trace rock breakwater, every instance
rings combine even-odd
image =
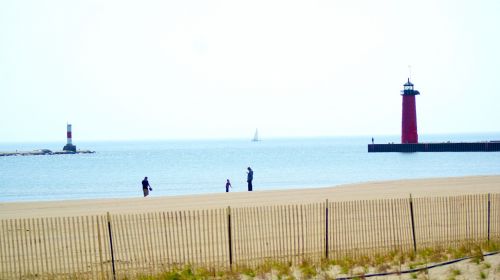
[[[95,151],[86,150],[68,151],[54,151],[47,149],[38,149],[40,150],[26,151],[5,152],[0,152],[0,156],[27,156],[42,155],[46,155],[77,154],[88,154],[95,153]]]

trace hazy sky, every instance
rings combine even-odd
[[[477,132],[500,132],[500,0],[465,1],[450,0],[386,1],[361,0],[299,1],[185,1],[89,1],[0,0],[0,142],[65,140],[66,121],[72,123],[74,140],[103,140],[203,138],[251,138],[257,127],[262,137],[361,135],[401,134],[401,89],[411,70],[412,81],[421,93],[417,98],[418,134]]]

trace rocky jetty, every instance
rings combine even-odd
[[[86,154],[95,153],[95,151],[86,150],[66,151],[67,150],[59,151],[52,151],[48,149],[38,149],[40,150],[26,151],[6,152],[0,152],[0,156],[23,156],[44,155],[52,155],[71,154]]]

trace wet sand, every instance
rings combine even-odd
[[[141,197],[135,198],[76,200],[32,202],[6,202],[0,203],[0,219],[75,216],[81,216],[103,214],[109,212],[113,214],[122,213],[137,213],[163,211],[223,208],[228,206],[237,207],[308,203],[325,201],[326,199],[333,201],[365,200],[409,197],[410,193],[415,197],[451,196],[469,194],[500,193],[500,175],[495,176],[481,176],[442,178],[370,182],[337,186],[333,187],[285,190],[263,191],[258,191],[258,184],[254,188],[254,192],[239,192],[197,195],[155,197],[155,193],[146,198]]]

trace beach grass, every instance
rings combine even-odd
[[[365,275],[373,273],[394,273],[398,275],[406,270],[413,269],[423,269],[417,272],[407,273],[404,279],[429,279],[429,270],[424,267],[434,264],[449,261],[457,258],[470,257],[470,261],[462,261],[462,263],[470,263],[475,265],[478,270],[475,279],[488,279],[489,274],[500,275],[500,263],[495,267],[485,260],[483,253],[500,247],[500,241],[490,242],[463,242],[454,247],[446,247],[440,246],[423,248],[416,252],[407,252],[393,251],[382,254],[347,256],[341,258],[328,260],[324,259],[319,262],[314,262],[310,260],[304,260],[297,264],[289,262],[268,261],[253,268],[244,266],[237,267],[232,270],[208,270],[204,268],[194,268],[190,266],[179,267],[155,275],[140,275],[136,278],[132,277],[124,279],[155,280],[190,280],[213,279],[335,279],[341,277],[357,277],[364,280]],[[446,274],[444,279],[457,279],[467,273],[463,268],[458,268],[457,263],[446,266]]]

